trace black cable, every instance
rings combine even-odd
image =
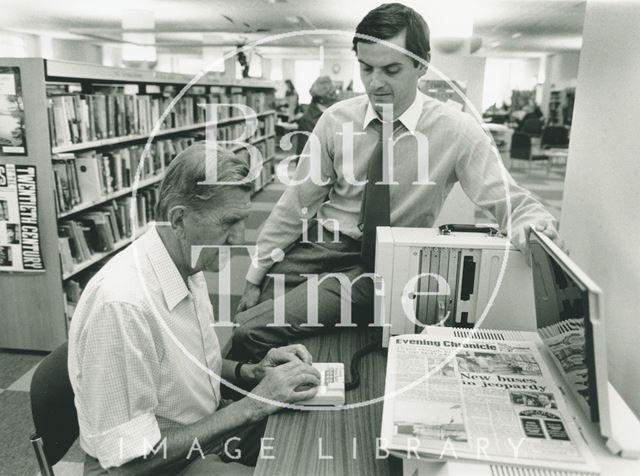
[[[354,353],[352,357],[351,362],[350,369],[351,381],[345,383],[345,391],[353,390],[359,386],[360,382],[359,363],[362,358],[367,354],[382,347],[379,341],[375,341],[365,346]]]

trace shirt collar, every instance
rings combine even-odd
[[[413,102],[398,119],[410,133],[415,133],[418,121],[422,112],[423,104],[423,98],[421,92],[416,90],[416,95]],[[368,126],[370,122],[376,119],[379,119],[379,117],[373,108],[369,100],[367,103],[367,108],[363,123],[363,131]]]
[[[143,235],[144,239],[139,241],[138,246],[138,250],[147,256],[153,268],[157,278],[168,309],[171,311],[186,297],[190,294],[189,290],[174,262],[168,252],[157,231],[156,227],[152,225],[149,231]]]

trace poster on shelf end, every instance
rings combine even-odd
[[[41,253],[40,238],[40,231],[38,221],[36,167],[30,165],[0,164],[0,272],[39,272],[44,271],[44,264]]]
[[[25,118],[20,75],[20,68],[16,67],[0,67],[0,155],[18,155],[22,156],[27,155],[27,150],[25,134]]]

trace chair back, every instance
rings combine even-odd
[[[503,115],[493,115],[491,118],[491,123],[498,124],[505,124],[508,122],[509,116],[505,114]]]
[[[35,372],[32,379],[30,392],[32,415],[36,432],[32,439],[41,438],[44,452],[48,465],[54,465],[63,457],[78,437],[79,433],[77,414],[74,402],[74,395],[69,378],[67,364],[68,344],[64,343],[42,360]]]
[[[524,120],[521,132],[537,137],[542,133],[543,127],[542,129],[543,123],[539,118],[531,118]]]
[[[541,147],[553,147],[561,148],[568,147],[569,143],[569,132],[567,128],[562,126],[549,126],[543,129],[541,141]]]
[[[531,156],[531,140],[530,136],[524,133],[520,132],[514,132],[511,139],[510,156],[515,159],[522,159],[529,160]]]

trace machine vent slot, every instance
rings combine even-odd
[[[461,338],[468,338],[488,340],[497,340],[501,341],[506,339],[502,331],[482,330],[475,330],[471,329],[467,330],[461,329],[454,329],[454,336]]]
[[[468,338],[486,340],[498,340],[496,341],[512,340],[516,341],[525,340],[523,335],[518,331],[487,329],[463,329],[455,328],[453,331],[455,337],[462,338]]]
[[[571,471],[561,470],[541,468],[517,466],[500,465],[492,464],[490,467],[491,475],[494,476],[580,476],[591,475],[594,473],[590,473]]]
[[[476,264],[472,256],[465,256],[463,262],[463,271],[461,287],[460,299],[463,301],[468,301],[473,293],[474,288]]]

